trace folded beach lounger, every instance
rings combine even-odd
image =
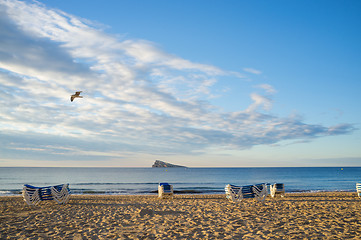
[[[25,202],[29,205],[35,205],[39,203],[40,201],[53,200],[55,201],[59,204],[64,204],[68,202],[69,200],[70,195],[69,184],[65,184],[52,186],[42,187],[36,187],[26,184],[25,184],[23,188],[23,192],[22,192]]]
[[[160,198],[169,197],[173,198],[173,186],[167,183],[159,183],[158,188],[158,197]]]
[[[361,198],[361,183],[356,183],[356,190],[359,198]]]
[[[225,186],[225,191],[227,199],[234,202],[238,201],[242,201],[244,199],[250,198],[254,198],[262,202],[264,201],[267,195],[267,187],[265,183],[261,183],[261,184],[242,186],[237,186],[229,184]]]
[[[275,183],[270,185],[270,195],[273,197],[277,196],[275,195],[280,195],[282,197],[286,196],[285,195],[285,191],[284,184],[282,183]]]

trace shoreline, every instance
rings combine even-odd
[[[64,205],[59,205],[52,201],[41,202],[36,206],[27,206],[21,196],[0,196],[0,239],[20,239],[25,238],[48,239],[163,239],[302,239],[344,239],[361,238],[361,200],[355,192],[315,192],[313,193],[286,193],[285,197],[272,198],[268,196],[264,204],[248,199],[240,203],[234,203],[227,200],[224,194],[176,194],[173,199],[160,199],[155,195],[72,195],[68,204]]]
[[[71,193],[71,195],[78,196],[83,196],[81,195],[89,196],[93,196],[91,195],[98,196],[106,195],[113,196],[157,196],[158,194],[158,190],[154,190],[150,192],[134,193],[117,193],[94,191],[87,191],[80,193]],[[205,192],[194,190],[174,190],[174,194],[177,195],[220,195],[225,194],[224,189],[222,192],[221,190],[216,192],[215,191]],[[354,193],[356,194],[355,190],[332,190],[334,191],[326,190],[299,190],[297,191],[293,191],[287,192],[286,190],[286,194],[290,194],[317,193]],[[16,192],[18,193],[6,193],[0,194],[0,198],[3,197],[18,196],[22,196],[22,191],[20,190]]]

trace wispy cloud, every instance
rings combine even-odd
[[[262,71],[252,68],[243,68],[244,71],[250,73],[258,75],[262,74]]]
[[[10,155],[21,155],[21,152],[33,152],[66,158],[70,156],[107,157],[120,157],[133,153],[177,153],[190,154],[214,146],[239,149],[243,149],[262,144],[274,144],[280,141],[290,139],[307,139],[331,135],[343,134],[353,131],[353,126],[346,124],[329,127],[305,123],[292,117],[280,118],[270,114],[272,100],[269,95],[276,92],[271,85],[259,85],[267,94],[249,93],[253,102],[245,111],[231,112],[221,112],[218,107],[211,104],[209,100],[215,96],[212,87],[224,77],[242,78],[240,73],[223,70],[215,66],[194,62],[165,52],[153,43],[143,40],[123,39],[107,34],[90,22],[40,4],[15,1],[0,1],[0,105],[0,124],[1,138],[8,140],[2,142],[1,151]],[[76,90],[83,90],[84,99],[77,99],[71,103],[68,97]],[[258,70],[248,68],[243,71],[260,74]]]
[[[257,87],[264,90],[268,93],[271,94],[275,94],[277,92],[271,85],[267,84],[262,84],[255,86]]]

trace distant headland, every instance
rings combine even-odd
[[[158,160],[156,160],[152,166],[152,168],[185,168],[187,167],[183,166],[173,164]]]

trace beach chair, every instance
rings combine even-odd
[[[282,183],[275,183],[270,185],[270,194],[273,198],[277,195],[281,195],[279,196],[284,197],[285,193],[285,191],[284,184]]]
[[[173,198],[173,186],[167,183],[159,183],[158,188],[158,197],[161,198],[169,197]]]
[[[259,201],[264,202],[265,198],[266,200],[267,194],[267,185],[264,183],[260,183],[262,184],[253,185],[253,191],[255,194],[255,198]]]
[[[266,184],[262,183],[261,184],[242,186],[237,186],[229,184],[227,184],[225,188],[226,198],[233,202],[242,201],[243,199],[254,198],[259,201],[263,202],[265,199],[267,195],[267,189]]]
[[[361,198],[361,183],[356,183],[356,190],[359,198]]]
[[[25,202],[29,205],[37,205],[40,201],[53,200],[57,202],[59,204],[66,204],[69,200],[70,195],[69,184],[65,184],[52,186],[42,187],[36,187],[26,184],[25,184],[23,188],[23,190],[22,194]]]

